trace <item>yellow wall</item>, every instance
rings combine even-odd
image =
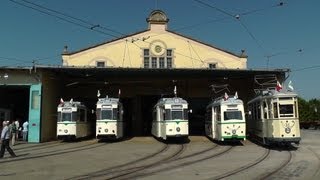
[[[141,68],[143,67],[143,49],[147,48],[152,49],[154,45],[160,42],[160,46],[163,48],[173,49],[173,68],[208,68],[208,62],[217,63],[217,68],[228,69],[246,69],[247,65],[247,59],[236,56],[198,42],[165,30],[165,28],[152,27],[147,31],[108,43],[73,54],[65,55],[62,56],[64,66],[96,66],[96,61],[105,60],[108,67],[118,67]]]

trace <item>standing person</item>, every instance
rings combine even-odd
[[[17,131],[16,134],[16,140],[20,139],[19,138],[19,131],[20,125],[18,117],[15,122],[16,127]]]
[[[2,144],[1,145],[0,158],[3,158],[5,151],[6,148],[9,153],[10,153],[11,157],[16,157],[16,155],[10,147],[9,143],[10,139],[10,130],[8,126],[9,121],[4,121],[3,124],[3,128],[1,134],[1,138],[0,140]]]
[[[23,133],[23,141],[27,141],[28,131],[28,125],[29,125],[28,121],[25,121],[22,126],[23,126],[23,131],[22,129]]]
[[[13,147],[15,145],[17,130],[17,129],[15,121],[13,121],[11,125],[10,131],[12,136],[12,141],[11,142]]]

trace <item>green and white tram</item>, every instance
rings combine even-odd
[[[292,143],[299,144],[301,139],[300,132],[298,110],[298,101],[297,94],[291,91],[284,90],[280,91],[272,90],[266,90],[261,92],[258,96],[248,102],[248,107],[249,113],[247,126],[248,128],[249,135],[257,137],[262,143],[266,145],[277,144],[290,144]]]
[[[176,137],[187,138],[189,133],[189,130],[188,125],[189,127],[188,118],[188,105],[187,101],[183,99],[178,97],[173,97],[175,98],[161,98],[154,107],[153,112],[152,131],[152,135],[158,138],[164,139],[165,140],[170,137]]]
[[[235,140],[246,140],[246,123],[244,113],[244,108],[242,100],[238,99],[237,95],[230,97],[226,94],[224,95],[226,96],[215,99],[211,102],[209,104],[206,109],[205,129],[205,133],[208,137],[218,141]]]
[[[124,135],[124,125],[125,127],[123,120],[123,108],[122,104],[119,100],[119,98],[111,98],[105,97],[107,98],[99,98],[97,103],[96,106],[96,137],[99,139],[110,138],[114,138],[118,139],[123,137]]]
[[[92,125],[87,119],[87,109],[85,105],[84,105],[80,102],[73,102],[72,98],[69,102],[64,102],[61,98],[61,101],[57,109],[58,113],[57,128],[57,138],[60,139],[74,139],[86,137],[91,135],[92,133],[91,127]]]

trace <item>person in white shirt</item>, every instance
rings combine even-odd
[[[23,141],[27,141],[28,133],[28,125],[29,125],[28,121],[25,121],[22,126],[23,126],[23,131],[22,129],[23,135]]]
[[[10,139],[10,130],[8,125],[9,123],[8,121],[4,121],[3,124],[3,128],[1,133],[1,137],[0,142],[1,140],[1,145],[0,158],[3,158],[4,156],[5,150],[6,148],[9,153],[10,153],[11,157],[16,157],[16,155],[10,147],[9,143]]]
[[[19,138],[19,130],[20,126],[19,119],[15,119],[17,120],[14,122],[16,126],[17,131],[16,136],[16,140],[20,139]]]

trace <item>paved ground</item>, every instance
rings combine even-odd
[[[71,143],[57,141],[39,144],[21,144],[14,146],[14,150],[19,157],[15,158],[10,158],[7,153],[5,158],[0,160],[0,179],[119,179],[181,179],[185,180],[192,179],[259,179],[320,179],[320,130],[302,130],[302,141],[298,149],[268,149],[247,141],[243,144],[218,144],[211,141],[204,137],[190,137],[190,143],[171,143],[167,144],[159,141],[151,137],[134,138],[119,142],[110,143],[98,142],[94,139]]]

